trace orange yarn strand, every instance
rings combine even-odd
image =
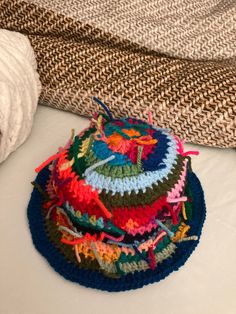
[[[58,158],[62,153],[62,151],[58,153],[53,155],[50,157],[45,161],[38,167],[35,169],[35,172],[39,173],[37,172],[39,172],[44,168],[50,163],[54,160]]]
[[[100,200],[99,198],[94,198],[96,203],[97,203],[97,204],[103,212],[107,218],[111,218],[112,216],[112,215]]]

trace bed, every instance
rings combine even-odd
[[[38,106],[31,135],[25,143],[4,162],[0,166],[0,194],[1,206],[0,213],[1,227],[0,231],[1,247],[0,290],[1,297],[0,308],[0,313],[8,314],[81,313],[85,314],[96,313],[127,313],[134,314],[143,313],[148,310],[148,314],[161,313],[183,313],[232,314],[236,312],[236,273],[235,269],[236,257],[236,157],[236,149],[222,149],[186,144],[186,150],[197,148],[200,152],[200,156],[192,158],[192,165],[204,188],[207,208],[207,216],[204,226],[200,244],[183,267],[177,272],[173,273],[163,281],[129,292],[111,293],[85,288],[65,280],[57,274],[34,248],[28,226],[26,211],[32,187],[30,183],[35,177],[34,169],[60,146],[64,144],[70,135],[71,128],[80,131],[88,125],[88,120],[77,115],[43,106]]]

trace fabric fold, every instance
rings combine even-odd
[[[0,0],[0,27],[5,27],[12,30],[17,30],[27,35],[35,52],[41,81],[43,86],[40,98],[41,103],[60,109],[69,111],[86,116],[91,116],[95,109],[95,105],[90,98],[94,96],[98,97],[108,104],[112,111],[119,117],[125,114],[147,119],[148,112],[152,111],[154,120],[160,127],[171,128],[176,134],[190,142],[220,147],[236,147],[236,63],[234,58],[222,60],[191,60],[169,57],[146,47],[112,32],[112,27],[108,32],[97,23],[96,27],[84,21],[86,15],[81,14],[81,22],[78,18],[78,11],[75,17],[68,13],[69,8],[62,13],[56,6],[59,2],[51,3],[43,1]],[[75,0],[73,5],[78,5],[80,1]],[[65,4],[61,4],[62,10]]]

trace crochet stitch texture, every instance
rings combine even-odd
[[[205,205],[203,193],[200,183],[191,168],[189,155],[197,152],[184,152],[183,144],[179,138],[168,131],[154,126],[150,114],[147,122],[129,117],[116,120],[100,100],[94,99],[105,109],[105,113],[95,113],[89,127],[76,136],[73,135],[66,145],[35,170],[39,173],[34,184],[34,188],[28,208],[28,218],[34,244],[41,254],[45,257],[55,270],[68,279],[86,286],[111,291],[118,291],[139,288],[146,284],[158,281],[183,265],[198,243],[205,216]]]

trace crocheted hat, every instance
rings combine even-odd
[[[34,244],[37,249],[48,261],[55,270],[67,279],[85,286],[110,291],[118,291],[139,288],[149,283],[157,282],[184,264],[198,243],[205,216],[205,205],[203,192],[199,180],[191,170],[189,154],[199,154],[193,151],[184,152],[182,141],[168,130],[159,128],[152,124],[151,113],[148,117],[148,122],[129,117],[116,120],[102,102],[94,98],[103,108],[105,113],[96,113],[90,122],[90,126],[78,135],[72,137],[65,146],[36,169],[38,173],[28,208],[28,218]]]

